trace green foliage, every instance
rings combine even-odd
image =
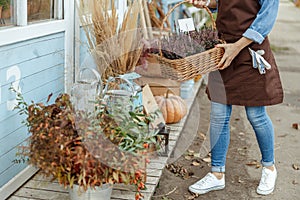
[[[3,6],[2,9],[7,9],[9,7],[11,0],[0,0],[0,6]]]
[[[20,147],[18,154],[21,157],[16,162],[27,160],[31,164],[41,169],[42,173],[47,176],[51,176],[58,180],[60,184],[71,187],[75,183],[86,189],[90,187],[98,186],[105,182],[108,183],[116,183],[135,184],[138,191],[144,188],[145,178],[145,168],[149,155],[150,147],[154,147],[153,152],[157,147],[156,141],[158,130],[151,128],[151,123],[156,114],[147,116],[137,111],[128,111],[121,104],[121,102],[112,104],[109,107],[100,101],[96,105],[95,112],[89,113],[82,111],[75,112],[68,94],[62,94],[57,98],[53,104],[47,105],[32,102],[30,105],[25,102],[21,94],[12,88],[17,94],[18,103],[16,107],[20,114],[24,114],[28,116],[25,123],[31,134],[28,140],[28,146]]]

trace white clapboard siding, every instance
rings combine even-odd
[[[52,103],[58,95],[64,91],[65,73],[65,57],[64,53],[65,49],[65,33],[58,33],[38,38],[0,47],[0,164],[0,188],[26,167],[26,163],[16,164],[12,161],[16,158],[17,147],[25,142],[29,135],[27,128],[22,123],[25,117],[18,114],[16,110],[11,110],[16,97],[16,94],[9,89],[12,86],[16,88],[21,88],[21,92],[24,97],[26,102],[30,103],[33,99],[34,102],[45,102],[49,94],[53,92],[53,97],[49,103]]]

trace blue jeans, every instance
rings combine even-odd
[[[232,109],[232,105],[226,105],[218,103],[211,102],[210,127],[210,140],[212,160],[212,172],[225,172],[226,156],[230,140],[230,118]],[[264,106],[252,107],[246,107],[245,108],[248,120],[249,120],[254,130],[262,156],[261,162],[263,166],[272,166],[274,163],[274,132],[273,125],[268,115]]]

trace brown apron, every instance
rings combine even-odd
[[[261,75],[258,70],[252,67],[252,58],[249,52],[248,47],[244,48],[232,62],[228,68],[210,73],[208,79],[207,93],[210,100],[220,103],[233,105],[254,106],[261,106],[272,105],[280,103],[283,101],[283,92],[279,74],[275,60],[270,48],[269,41],[267,37],[261,45],[254,42],[248,46],[256,51],[257,50],[262,49],[266,52],[263,56],[272,66],[271,70],[266,70],[266,74]],[[216,22],[220,38],[224,39],[227,43],[232,43],[237,41],[252,23],[256,16],[260,8],[258,0],[219,0],[218,9],[218,13]]]

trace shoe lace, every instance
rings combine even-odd
[[[262,173],[262,175],[260,183],[261,185],[268,186],[268,180],[267,182],[269,174],[267,173],[263,170]]]
[[[205,185],[211,182],[212,182],[213,178],[211,174],[206,175],[203,179],[201,179],[198,183],[198,184],[203,185]]]

